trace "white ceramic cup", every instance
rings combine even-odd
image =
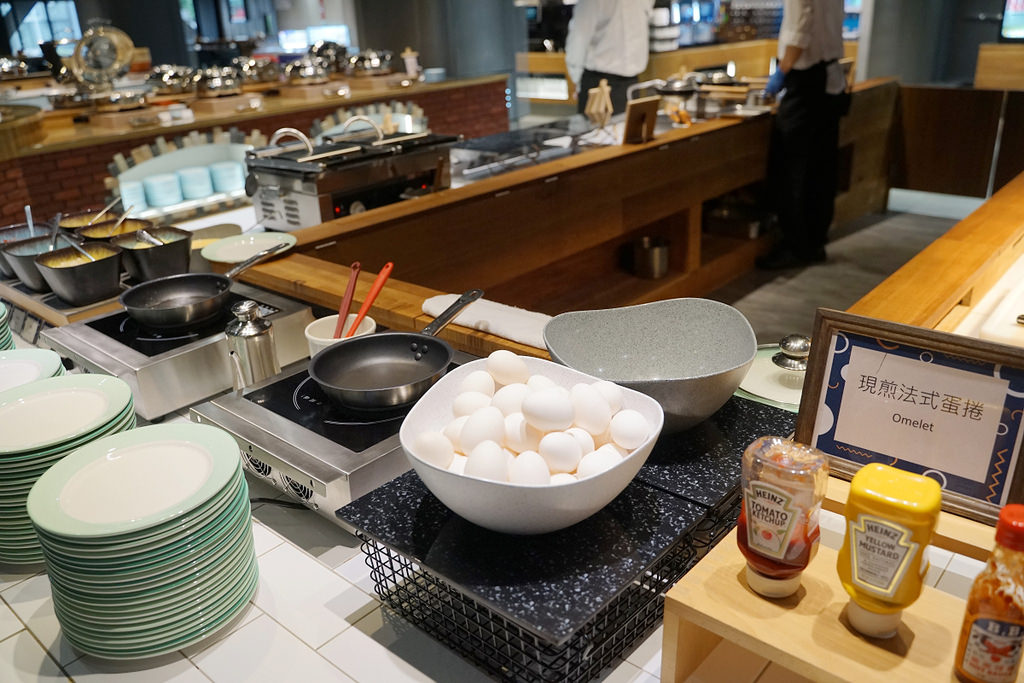
[[[311,357],[321,350],[336,343],[345,341],[345,339],[333,337],[338,318],[337,314],[315,320],[305,328],[305,336],[307,340]],[[362,336],[376,331],[376,321],[369,316],[365,316],[352,337]],[[343,336],[355,320],[358,314],[350,313],[347,317],[342,331]]]

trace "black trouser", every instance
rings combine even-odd
[[[782,234],[782,246],[801,257],[812,258],[824,247],[833,217],[837,182],[839,120],[846,101],[845,95],[831,95],[826,92],[826,64],[822,62],[803,70],[792,69],[786,76],[784,83],[785,93],[781,100],[774,121],[769,164],[771,182]]]
[[[613,74],[584,70],[581,78],[578,105],[578,113],[583,113],[588,99],[589,90],[598,86],[601,79],[607,79],[611,91],[610,95],[614,113],[623,113],[626,108],[626,91],[629,86],[637,82],[637,76],[622,76]]]

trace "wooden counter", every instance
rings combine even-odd
[[[232,128],[245,135],[259,130],[268,136],[281,127],[294,127],[308,132],[314,120],[321,119],[342,107],[353,108],[362,104],[400,100],[421,106],[433,131],[476,137],[508,130],[508,112],[505,99],[507,76],[501,74],[477,78],[427,84],[392,90],[354,90],[352,97],[318,101],[264,96],[262,109],[217,116],[198,116],[195,122],[165,126],[153,126],[120,130],[74,123],[66,116],[51,117],[43,126],[40,143],[11,149],[11,158],[3,162],[6,191],[0,201],[0,225],[18,222],[26,204],[32,205],[34,215],[45,221],[59,211],[68,212],[83,208],[103,206],[108,199],[104,179],[110,175],[108,167],[117,153],[131,159],[131,151],[141,145],[156,145],[160,138],[169,139],[194,131],[204,133]]]
[[[665,132],[647,144],[596,148],[444,191],[297,231],[296,254],[308,259],[293,275],[311,279],[318,269],[328,273],[357,259],[372,272],[388,261],[396,263],[393,278],[441,292],[459,292],[479,286],[491,300],[551,314],[578,309],[619,306],[681,296],[701,296],[750,269],[757,254],[768,245],[761,241],[702,232],[702,203],[765,178],[771,118],[763,117],[751,120],[719,119]],[[889,78],[858,84],[851,113],[844,121],[841,139],[850,165],[837,204],[839,220],[884,208],[887,188],[887,140],[893,119],[898,85]],[[670,274],[656,281],[633,276],[620,266],[620,253],[642,234],[670,239]],[[272,268],[284,269],[286,260],[257,268],[244,278],[265,278]],[[287,292],[289,272],[282,271],[270,282],[257,282]],[[325,295],[326,305],[336,305],[341,285]]]

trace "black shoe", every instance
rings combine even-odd
[[[806,264],[819,264],[827,261],[827,254],[824,247],[820,247],[805,259]]]
[[[757,267],[764,270],[777,270],[797,268],[806,265],[805,260],[786,248],[777,247],[769,252],[758,257],[755,262]]]

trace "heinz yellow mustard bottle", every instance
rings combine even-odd
[[[869,464],[860,469],[853,478],[846,507],[847,530],[837,561],[839,577],[850,598],[846,616],[856,630],[870,637],[887,638],[895,634],[901,620],[901,612],[919,597],[928,565],[924,556],[937,522],[941,503],[941,489],[936,480],[881,464]]]

